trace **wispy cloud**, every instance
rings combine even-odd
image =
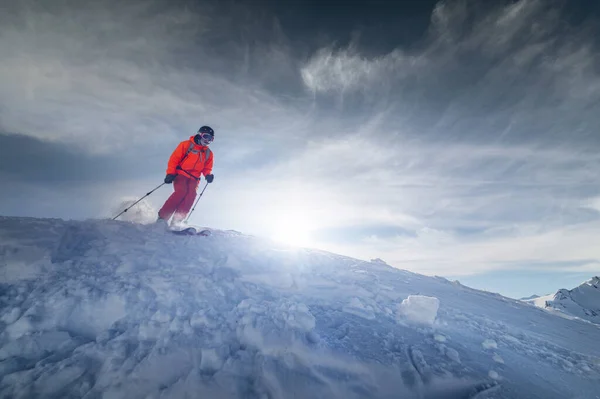
[[[455,272],[458,263],[462,274],[498,268],[531,267],[540,261],[572,261],[590,266],[588,259],[600,259],[600,253],[590,240],[598,234],[597,216],[580,208],[582,201],[594,209],[599,184],[597,151],[600,138],[592,127],[600,121],[595,105],[600,100],[597,47],[591,24],[571,25],[562,12],[563,3],[523,0],[504,6],[489,7],[469,1],[440,2],[433,12],[429,34],[420,47],[409,50],[396,49],[389,54],[369,59],[354,49],[324,49],[316,53],[301,70],[306,87],[316,95],[334,95],[344,104],[359,96],[364,107],[376,98],[380,108],[386,107],[386,117],[379,123],[380,133],[364,136],[369,142],[362,152],[374,154],[363,180],[353,172],[353,183],[360,183],[374,210],[388,207],[411,217],[412,224],[399,223],[399,227],[415,229],[415,236],[400,235],[396,238],[369,236],[358,247],[355,243],[342,249],[367,259],[384,251],[392,264],[434,272]],[[352,197],[363,215],[370,212],[359,194]],[[360,148],[354,148],[351,153],[360,154]],[[335,158],[334,165],[345,165]],[[478,231],[477,236],[464,231]]]
[[[92,151],[107,151],[151,140],[162,145],[180,136],[182,130],[193,131],[201,121],[214,121],[215,128],[223,128],[235,138],[244,135],[248,129],[273,130],[279,126],[295,126],[300,118],[298,110],[284,105],[276,96],[260,87],[266,77],[261,80],[247,74],[257,59],[261,60],[264,72],[283,74],[278,57],[286,60],[285,45],[276,42],[250,47],[243,39],[234,45],[229,44],[228,24],[238,22],[237,30],[250,29],[259,21],[253,21],[251,10],[244,16],[245,7],[240,6],[225,17],[221,17],[216,3],[191,6],[154,1],[148,2],[79,2],[59,1],[50,5],[35,1],[14,3],[3,15],[0,42],[2,50],[0,99],[3,105],[0,115],[2,128],[6,131],[25,133],[40,138],[73,142]]]
[[[562,3],[554,1],[522,0],[506,6],[483,5],[473,1],[440,2],[433,12],[429,33],[420,45],[407,50],[397,49],[388,54],[370,58],[363,56],[353,47],[346,49],[320,49],[301,69],[306,87],[317,94],[341,96],[342,101],[352,104],[352,96],[361,98],[361,106],[366,107],[374,102],[381,108],[394,107],[386,124],[389,130],[416,132],[421,136],[434,136],[437,140],[442,134],[453,139],[521,141],[528,139],[550,141],[562,140],[569,133],[572,139],[591,140],[590,133],[585,133],[591,121],[598,121],[598,115],[590,106],[600,99],[596,38],[597,28],[589,22],[574,26],[561,14]]]
[[[370,59],[361,55],[357,49],[353,47],[336,51],[332,49],[320,49],[301,70],[303,80],[307,87],[316,92],[326,92],[330,91],[349,92],[361,90],[367,93],[373,90],[373,85],[385,85],[388,77],[392,76],[396,79],[408,77],[415,74],[424,66],[426,61],[425,57],[410,56],[398,49],[386,55]]]

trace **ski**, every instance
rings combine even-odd
[[[185,228],[175,229],[170,229],[170,231],[174,234],[178,235],[199,236],[209,236],[213,234],[210,230],[193,227],[183,227]]]

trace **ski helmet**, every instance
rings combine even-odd
[[[198,131],[198,133],[202,134],[203,133],[207,133],[213,136],[214,138],[214,131],[211,127],[207,126],[202,126]]]

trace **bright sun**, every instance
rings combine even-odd
[[[293,212],[282,212],[274,222],[274,232],[273,239],[277,241],[296,246],[310,246],[312,243],[311,233],[313,229],[310,224],[302,214]]]

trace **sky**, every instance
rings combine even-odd
[[[111,217],[124,198],[138,198],[161,183],[171,151],[205,124],[214,128],[215,177],[190,221],[197,224],[258,235],[365,259],[381,258],[390,265],[420,273],[458,279],[461,283],[514,297],[542,294],[573,287],[600,272],[600,131],[600,6],[593,1],[522,0],[518,1],[274,1],[61,0],[0,2],[0,215],[82,219]],[[164,187],[148,198],[157,210],[172,190]]]

